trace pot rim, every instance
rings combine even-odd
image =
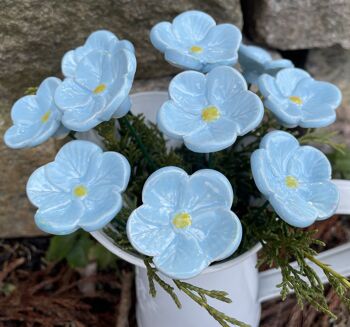
[[[111,238],[102,230],[98,230],[90,233],[96,240],[111,252],[115,255],[132,264],[138,267],[146,268],[142,258],[134,254],[128,252],[124,250],[117,246]],[[258,243],[250,249],[239,256],[235,258],[225,261],[216,263],[206,268],[200,275],[205,274],[212,273],[218,271],[227,269],[233,266],[237,265],[251,256],[257,253],[262,247],[261,243]]]

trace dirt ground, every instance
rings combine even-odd
[[[38,238],[0,241],[0,326],[69,326],[80,327],[87,326],[112,327],[136,327],[134,306],[135,300],[133,281],[133,273],[130,266],[120,261],[117,271],[109,272],[97,272],[94,262],[84,269],[74,270],[63,263],[56,264],[45,262],[44,256],[49,240],[45,238]],[[293,296],[288,297],[286,301],[275,300],[264,303],[261,320],[261,327],[326,327],[330,326],[339,327],[350,327],[350,314],[340,302],[331,289],[327,288],[326,293],[330,306],[338,316],[338,321],[333,321],[306,305],[302,311]],[[350,238],[350,223],[347,219],[335,218],[318,224],[318,237],[327,242],[329,248],[341,243],[347,242]]]

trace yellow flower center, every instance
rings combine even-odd
[[[49,119],[51,115],[52,111],[51,113],[51,110],[49,110],[41,117],[41,121],[42,123],[46,123]]]
[[[203,121],[207,122],[211,122],[217,120],[220,116],[220,112],[217,107],[213,106],[208,106],[202,110],[202,112],[201,116]]]
[[[80,198],[81,197],[85,196],[87,193],[87,188],[83,185],[79,185],[74,188],[73,193],[75,196]]]
[[[190,50],[192,53],[198,54],[203,52],[203,48],[199,46],[194,45],[194,46],[191,47]]]
[[[183,212],[175,215],[172,221],[173,225],[177,228],[185,228],[191,225],[192,222],[190,214],[186,213],[187,212]]]
[[[106,85],[102,83],[103,84],[99,84],[93,91],[94,94],[98,94],[102,92],[106,89],[107,86]]]
[[[299,96],[289,96],[289,100],[294,103],[298,105],[300,105],[304,102],[303,101]]]
[[[291,176],[287,176],[285,179],[285,185],[289,188],[297,188],[299,186],[299,182],[298,181],[295,177]]]

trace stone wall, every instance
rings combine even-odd
[[[305,60],[306,66],[315,77],[338,84],[344,93],[343,105],[339,113],[340,123],[334,128],[340,128],[349,136],[350,106],[350,49],[350,21],[350,0],[161,0],[46,0],[2,0],[0,7],[0,178],[0,237],[13,236],[27,236],[39,233],[32,224],[33,209],[26,200],[24,190],[26,181],[32,171],[39,166],[51,160],[60,144],[50,141],[34,149],[18,151],[8,149],[3,145],[2,136],[10,123],[9,112],[13,101],[22,95],[27,87],[38,85],[46,77],[52,75],[60,77],[60,60],[66,51],[83,43],[85,39],[92,31],[105,28],[110,30],[120,37],[132,41],[136,48],[138,63],[137,79],[134,90],[165,89],[170,76],[176,72],[151,45],[148,36],[150,27],[162,20],[170,20],[180,12],[190,9],[198,9],[207,12],[219,22],[233,23],[240,27],[252,42],[256,42],[275,50],[289,50],[310,49]]]

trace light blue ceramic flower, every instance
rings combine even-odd
[[[261,75],[265,73],[270,75],[275,76],[278,71],[284,68],[288,68],[293,67],[293,63],[290,60],[284,59],[273,60],[271,56],[267,51],[262,48],[255,46],[248,46],[241,43],[238,53],[238,60],[241,67],[243,71],[243,75],[248,83],[253,84],[257,84],[258,79]]]
[[[153,261],[158,270],[172,278],[183,279],[194,277],[207,267],[211,262],[225,259],[231,255],[239,246],[242,236],[242,229],[240,221],[230,209],[233,201],[233,191],[231,185],[225,176],[215,170],[203,169],[188,177],[186,172],[176,167],[166,167],[158,170],[149,177],[144,186],[142,194],[143,205],[134,210],[128,220],[127,227],[128,238],[135,249],[141,253],[153,257]]]
[[[253,152],[251,159],[252,172],[256,184],[261,193],[263,193],[279,216],[288,223],[296,227],[306,227],[312,224],[317,220],[322,220],[330,217],[335,213],[339,199],[338,189],[331,181],[331,166],[327,158],[322,152],[315,148],[310,146],[300,146],[297,140],[291,134],[280,131],[274,131],[267,134],[262,140],[259,149]]]
[[[238,135],[244,135],[258,126],[263,118],[264,111],[262,102],[258,96],[247,90],[247,85],[242,75],[232,67],[222,66],[213,69],[207,75],[193,71],[188,71],[178,74],[171,82],[169,88],[170,100],[164,103],[158,113],[157,121],[159,129],[170,137],[182,140],[189,149],[195,152],[206,153],[218,151],[226,148],[234,143]]]
[[[113,219],[122,207],[122,199],[121,194],[127,187],[130,175],[130,165],[124,156],[115,152],[107,152],[103,153],[100,147],[91,142],[78,140],[67,143],[59,151],[54,161],[39,168],[31,175],[27,184],[27,194],[29,199],[38,209],[35,215],[35,222],[40,229],[46,232],[59,235],[68,234],[80,228],[90,232],[101,228]]]
[[[258,83],[259,89],[264,98],[264,104],[276,117],[282,124],[288,127],[292,127],[299,126],[307,128],[317,128],[326,126],[334,122],[336,118],[335,111],[341,102],[341,92],[336,86],[330,83],[314,80],[306,71],[295,68],[287,68],[279,71],[275,77],[265,74],[260,77]]]
[[[185,69],[189,69],[207,72],[219,65],[234,65],[237,61],[238,56],[237,52],[242,38],[240,30],[232,24],[221,24],[217,25],[214,19],[207,14],[199,11],[187,11],[177,16],[172,23],[168,22],[160,22],[153,27],[150,34],[152,45],[165,55],[165,59],[173,65]]]
[[[15,149],[33,147],[38,145],[48,140],[51,136],[55,136],[58,131],[61,131],[61,118],[62,114],[53,101],[54,93],[61,82],[58,78],[50,77],[44,80],[40,85],[37,91],[36,95],[29,95],[21,98],[13,105],[11,112],[11,116],[13,124],[6,132],[4,136],[4,141],[7,146]]]
[[[119,118],[125,115],[130,108],[130,103],[128,95],[132,85],[136,69],[136,60],[132,45],[127,41],[120,41],[111,33],[107,31],[99,31],[94,33],[89,37],[84,46],[78,48],[70,51],[64,56],[62,64],[62,70],[67,77],[58,88],[55,95],[55,101],[58,106],[63,112],[62,122],[68,128],[72,130],[82,132],[87,131],[104,121],[107,121],[113,117]]]

